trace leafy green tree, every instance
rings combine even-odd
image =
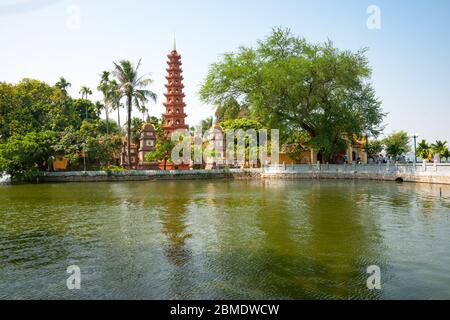
[[[441,153],[441,156],[444,160],[445,158],[447,163],[449,162],[450,154],[450,150],[448,148],[444,148],[446,149]]]
[[[47,169],[53,156],[65,156],[71,160],[71,165],[78,165],[83,146],[91,147],[91,156],[93,163],[99,163],[107,158],[105,150],[102,160],[97,153],[105,149],[107,145],[120,140],[106,133],[106,122],[100,119],[100,110],[103,105],[84,99],[73,99],[61,91],[67,86],[62,79],[58,85],[52,86],[38,80],[24,79],[17,84],[0,83],[0,146],[2,150],[1,163],[2,168],[18,176],[27,174],[38,170]],[[115,134],[119,132],[115,123],[109,122],[109,132]],[[84,132],[87,125],[96,128],[88,133]],[[92,147],[97,142],[100,151],[97,151]],[[84,121],[87,110],[88,122]]]
[[[220,122],[220,126],[224,129],[224,134],[226,134],[230,131],[235,131],[236,134],[238,130],[242,130],[245,132],[252,129],[256,131],[263,129],[263,125],[258,121],[246,118],[242,118],[240,119],[228,120],[221,123]],[[251,154],[257,155],[259,151],[259,143],[258,138],[255,142],[250,136],[246,137],[244,144],[245,146],[245,160],[248,161],[251,159]],[[239,146],[236,135],[235,141],[235,152],[239,152],[238,147]]]
[[[59,88],[52,87],[45,83],[37,80],[28,79],[24,79],[17,84],[12,84],[0,83],[0,140],[4,141],[9,137],[15,135],[24,135],[32,131],[36,132],[62,129],[69,123],[74,124],[79,121],[73,110],[72,100],[68,97],[63,97]]]
[[[267,39],[258,42],[257,48],[242,47],[237,52],[225,54],[222,60],[212,65],[200,91],[202,100],[224,109],[231,101],[235,101],[243,108],[247,107],[252,118],[258,120],[268,128],[280,129],[283,142],[292,134],[298,131],[307,132],[315,149],[329,159],[346,147],[349,137],[371,134],[377,136],[380,132],[384,116],[381,105],[370,82],[371,72],[364,49],[356,52],[338,50],[330,41],[324,44],[311,44],[303,39],[293,36],[291,31],[277,28]]]
[[[79,129],[81,126],[81,122],[87,119],[89,121],[94,121],[99,119],[100,115],[101,105],[92,103],[91,101],[83,99],[75,99],[77,100],[73,100],[73,107],[76,114],[78,115],[80,123],[78,127]]]
[[[171,159],[172,151],[173,150],[175,146],[171,139],[165,136],[166,135],[160,135],[162,136],[158,136],[158,139],[155,147],[155,151],[154,152],[150,152],[146,154],[146,159],[148,162],[159,161],[161,160],[164,161],[164,171],[167,170],[167,163],[172,160]]]
[[[14,116],[20,114],[19,106],[20,100],[18,96],[16,87],[12,85],[5,83],[0,83],[0,142],[4,142],[8,137],[14,134],[14,127],[13,122],[15,118],[20,121],[20,119]],[[18,124],[18,129],[21,126]]]
[[[46,131],[44,132],[31,132],[24,135],[15,135],[9,138],[6,143],[0,144],[0,172],[4,171],[11,175],[17,179],[24,179],[26,180],[32,178],[34,173],[41,169],[47,169],[50,159],[54,152],[52,147],[56,138],[56,133],[51,131]]]
[[[225,131],[230,129],[233,130],[238,130],[240,129],[245,131],[250,129],[259,130],[263,128],[263,125],[259,122],[258,121],[246,118],[242,118],[240,119],[236,119],[224,121],[225,122],[220,123],[220,125]]]
[[[378,155],[383,151],[384,147],[383,142],[379,140],[368,140],[364,147],[365,150],[369,158],[372,158]]]
[[[250,113],[247,106],[241,106],[235,99],[231,99],[225,102],[221,105],[218,105],[216,111],[215,115],[218,123],[223,122],[229,120],[233,120],[239,118],[246,118],[250,117]]]
[[[138,110],[141,110],[141,106],[145,104],[150,99],[156,102],[157,95],[153,92],[145,88],[153,82],[150,78],[146,77],[146,75],[142,76],[139,75],[139,71],[141,64],[141,59],[135,68],[129,60],[123,60],[118,63],[114,63],[115,69],[113,73],[118,82],[120,95],[126,98],[126,103],[128,118],[127,129],[128,149],[127,151],[129,156],[131,153],[131,126],[132,122],[130,121],[133,107],[133,105],[137,107]],[[131,161],[129,165],[131,169]]]
[[[434,155],[438,155],[439,159],[439,161],[440,163],[442,158],[442,154],[447,148],[447,142],[439,140],[432,144],[431,147],[432,152]]]
[[[159,135],[163,134],[163,128],[162,128],[164,120],[153,116],[148,118],[146,122],[151,124],[154,126],[155,130],[157,133],[157,135]]]
[[[399,131],[391,134],[383,140],[385,147],[387,155],[395,158],[406,154],[411,151],[410,143],[410,139],[407,133],[403,131]]]
[[[144,122],[142,119],[135,117],[133,117],[131,121],[131,142],[139,146],[140,138],[142,130],[143,124],[144,126]],[[126,124],[128,127],[128,122]]]
[[[87,153],[89,163],[99,166],[109,165],[114,159],[114,153],[120,149],[120,139],[116,138],[113,136],[104,133],[105,121],[88,122],[84,121],[82,126],[79,132],[80,136],[81,144],[85,146],[85,150]]]
[[[426,161],[429,161],[432,157],[432,153],[430,144],[425,140],[423,140],[418,144],[417,151],[417,155]]]
[[[121,131],[118,125],[115,121],[110,119],[108,123],[107,124],[106,119],[100,119],[95,121],[99,122],[98,123],[99,129],[101,133],[101,134],[115,136],[121,136]]]
[[[289,157],[291,159],[297,162],[301,162],[303,160],[303,156],[305,151],[309,150],[308,146],[310,141],[310,135],[305,132],[296,132],[289,137],[286,142],[282,147],[282,152],[285,152]]]
[[[79,131],[70,126],[65,128],[62,132],[60,132],[58,138],[53,145],[53,149],[56,156],[63,156],[69,160],[70,164],[73,168],[77,167],[81,165],[83,140],[81,135]]]

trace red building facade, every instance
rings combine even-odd
[[[188,129],[188,125],[185,123],[187,115],[185,109],[186,105],[184,101],[185,96],[183,92],[184,87],[183,82],[184,79],[182,75],[183,72],[182,68],[181,55],[177,52],[175,44],[171,53],[167,56],[169,60],[167,61],[168,66],[167,71],[168,75],[166,76],[167,82],[166,86],[167,92],[165,93],[166,101],[164,105],[167,111],[163,114],[164,122],[163,128],[167,136],[170,135],[175,131],[181,129]]]

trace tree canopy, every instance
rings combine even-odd
[[[395,132],[388,136],[383,140],[385,147],[387,155],[395,158],[396,157],[402,156],[411,151],[410,139],[407,133],[408,132],[400,131],[399,132]]]
[[[113,160],[114,152],[118,147],[120,140],[113,137],[121,133],[116,123],[110,121],[108,131],[105,120],[99,118],[102,105],[86,99],[74,99],[68,95],[67,90],[70,83],[61,77],[54,87],[38,80],[24,79],[17,84],[0,83],[0,172],[5,171],[19,178],[28,178],[37,170],[49,169],[53,156],[64,156],[70,160],[71,168],[79,168],[83,150],[87,150],[87,160],[89,166],[98,166],[108,163]]]
[[[338,50],[331,41],[322,44],[312,44],[301,38],[296,37],[288,30],[277,28],[267,38],[259,42],[255,48],[241,47],[236,52],[226,53],[219,62],[212,64],[199,94],[204,102],[214,104],[221,114],[231,113],[235,115],[248,109],[249,116],[269,128],[281,130],[281,137],[285,141],[294,133],[304,130],[310,137],[310,143],[318,151],[329,157],[338,152],[347,144],[350,137],[368,134],[378,136],[384,116],[381,105],[370,82],[371,72],[364,49],[355,52]]]

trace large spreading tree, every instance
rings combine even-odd
[[[325,159],[329,160],[337,153],[341,152],[353,137],[367,135],[378,136],[384,116],[381,105],[370,82],[371,72],[366,56],[366,49],[355,52],[338,50],[330,41],[323,44],[311,44],[301,38],[296,37],[288,30],[276,28],[269,37],[259,42],[255,48],[242,47],[235,52],[225,54],[220,61],[212,65],[200,91],[203,102],[214,104],[222,115],[244,112],[267,127],[280,130],[281,137],[285,142],[293,135],[303,132],[310,136],[310,146],[322,154]]]

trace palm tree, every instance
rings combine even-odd
[[[92,93],[92,92],[90,88],[86,86],[83,86],[79,92],[81,94],[82,98],[83,99],[88,100],[88,96],[93,94]]]
[[[87,101],[89,95],[92,95],[92,92],[90,88],[86,86],[83,86],[79,92],[81,94],[82,98],[83,99]],[[85,117],[87,122],[88,118],[88,105],[86,104]]]
[[[429,161],[432,156],[431,146],[428,144],[426,140],[422,140],[418,145],[417,151],[417,155],[422,158],[426,161]]]
[[[58,82],[55,85],[55,87],[59,88],[65,97],[66,96],[68,95],[67,89],[72,86],[71,85],[64,77],[60,77]]]
[[[96,88],[101,92],[102,92],[104,99],[104,106],[106,118],[106,131],[108,135],[109,133],[109,105],[111,102],[111,85],[109,77],[110,77],[110,72],[106,71],[104,71],[101,76],[101,80],[99,86]]]
[[[434,154],[436,155],[437,154],[439,158],[439,162],[441,162],[442,154],[445,150],[447,147],[447,142],[441,141],[439,140],[435,142],[435,143],[431,145],[431,149],[433,153]]]
[[[113,73],[117,80],[118,81],[120,96],[126,98],[127,116],[128,116],[127,127],[127,135],[128,161],[130,169],[131,167],[131,163],[130,159],[131,151],[131,120],[130,122],[133,106],[134,104],[138,110],[141,110],[141,105],[143,105],[150,99],[156,102],[157,95],[153,92],[144,88],[153,82],[150,78],[147,78],[148,75],[139,76],[139,69],[141,65],[141,59],[136,67],[129,60],[123,60],[118,63],[114,63],[115,68]]]

